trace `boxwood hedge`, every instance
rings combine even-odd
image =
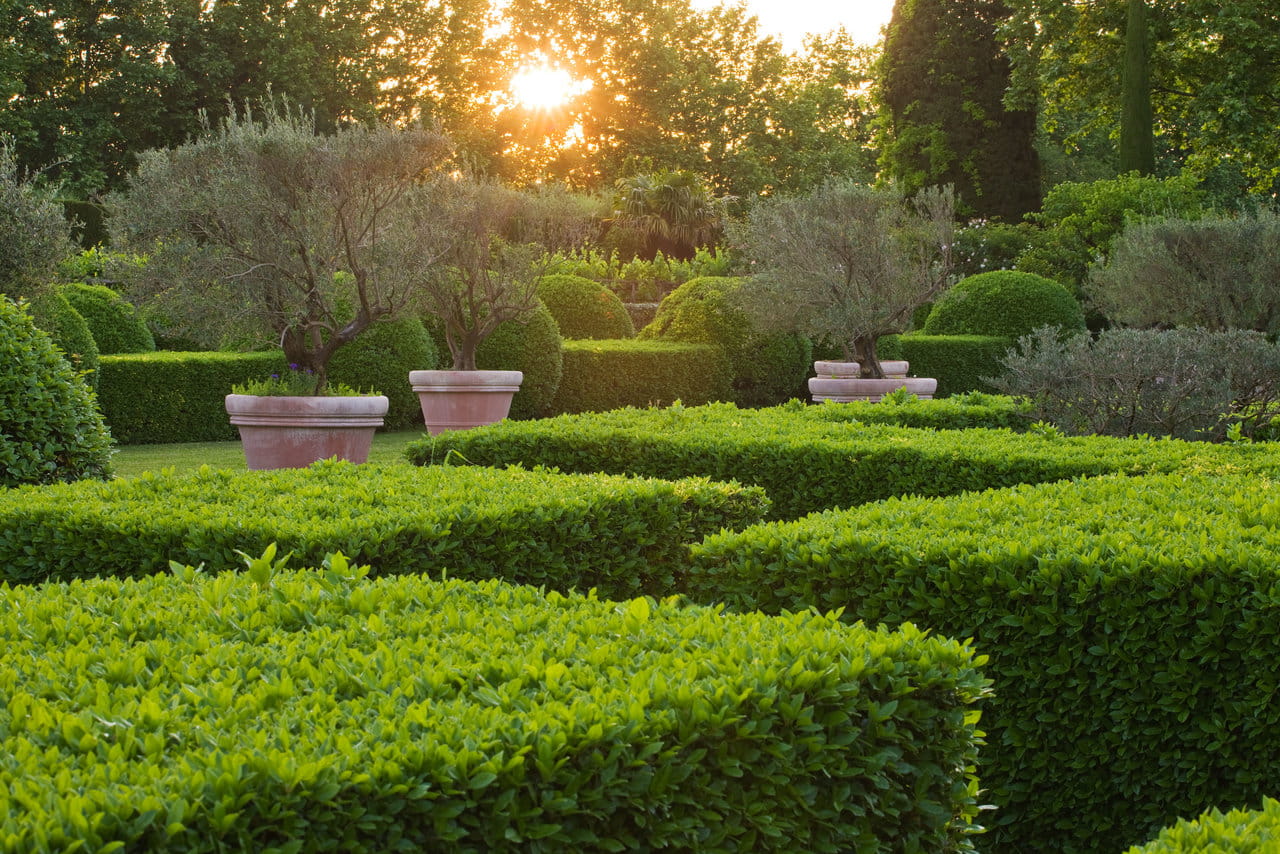
[[[566,471],[624,473],[667,478],[696,475],[763,486],[772,502],[772,518],[787,519],[834,507],[846,507],[904,494],[937,495],[1116,472],[1137,473],[1168,471],[1187,465],[1223,466],[1219,449],[1197,443],[1072,437],[988,429],[932,431],[824,417],[823,408],[794,405],[758,410],[741,410],[729,403],[702,406],[583,414],[527,423],[507,422],[469,431],[449,432],[408,444],[405,454],[420,466],[458,458],[480,465],[546,465]]]
[[[1245,475],[1168,474],[1133,478],[1114,476],[931,500],[907,498],[714,536],[694,548],[686,588],[694,600],[765,612],[842,609],[846,620],[894,626],[907,620],[950,637],[970,638],[989,659],[995,694],[983,717],[987,738],[978,774],[997,809],[981,847],[990,852],[1097,852],[1101,839],[1117,845],[1140,842],[1174,820],[1223,803],[1255,803],[1280,777],[1280,713],[1275,662],[1280,658],[1280,503],[1272,479]]]
[[[766,504],[761,490],[695,479],[670,482],[618,477],[459,467],[422,469],[321,462],[308,469],[264,472],[199,471],[189,475],[159,474],[134,479],[80,484],[80,488],[19,489],[0,494],[0,580],[27,582],[108,575],[134,575],[163,571],[169,559],[204,565],[210,571],[238,568],[237,550],[256,554],[273,541],[304,563],[318,563],[328,551],[341,550],[383,572],[426,572],[471,578],[500,578],[563,590],[596,588],[610,596],[670,592],[670,564],[683,556],[685,544],[724,527],[739,528],[761,519]]]
[[[550,411],[557,413],[571,413],[668,404],[678,400],[690,405],[730,399],[732,395],[732,374],[723,350],[713,345],[627,339],[623,340],[565,340],[564,345],[564,372]]]
[[[820,615],[739,616],[641,599],[621,604],[490,582],[476,584],[401,576],[368,581],[337,555],[319,570],[279,571],[263,558],[247,573],[202,574],[177,566],[175,574],[0,590],[0,848],[12,854],[56,850],[179,852],[261,851],[432,852],[559,851],[964,851],[975,812],[976,702],[986,689],[970,648],[908,628],[895,632],[848,627]]]
[[[1265,854],[1280,850],[1280,801],[1267,797],[1259,810],[1236,809],[1225,813],[1214,808],[1194,820],[1184,820],[1161,832],[1157,838],[1143,846],[1134,846],[1126,854]]]

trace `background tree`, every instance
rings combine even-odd
[[[1007,109],[1003,101],[1009,81],[1009,64],[996,37],[996,28],[1009,11],[999,0],[898,0],[887,30],[878,83],[879,96],[886,109],[881,113],[881,166],[885,176],[901,182],[912,191],[931,184],[952,184],[956,187],[957,205],[962,214],[1015,222],[1040,206],[1039,160],[1035,148],[1036,121],[1034,108]]]
[[[612,229],[634,232],[639,237],[640,257],[652,260],[659,251],[668,257],[687,261],[693,258],[698,248],[712,244],[720,237],[724,222],[724,200],[713,198],[704,184],[690,172],[678,171],[636,176],[620,179],[615,185]]]
[[[16,298],[33,296],[52,281],[56,265],[72,251],[68,226],[52,192],[39,186],[22,174],[12,149],[6,144],[0,144],[0,293]]]

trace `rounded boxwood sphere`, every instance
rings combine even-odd
[[[115,354],[153,352],[156,348],[153,336],[133,305],[124,300],[117,292],[105,286],[80,283],[71,283],[61,287],[61,293],[85,320],[101,355]]]
[[[1085,320],[1081,305],[1066,287],[1052,280],[1030,273],[1006,270],[983,273],[963,279],[940,297],[927,318],[922,331],[927,335],[979,335],[1019,337],[1047,325],[1070,331],[1085,330]]]
[[[338,349],[329,362],[328,375],[331,382],[343,383],[362,391],[374,391],[387,397],[389,404],[383,427],[391,430],[409,427],[421,423],[422,415],[417,395],[412,389],[408,376],[410,371],[435,369],[439,362],[438,349],[419,318],[410,316],[374,323],[353,340]]]
[[[538,295],[557,322],[562,337],[570,339],[621,339],[634,337],[635,331],[631,318],[620,298],[612,291],[592,279],[566,274],[556,274],[541,278],[538,285]]]
[[[85,478],[107,479],[110,474],[111,439],[91,391],[45,332],[38,330],[24,309],[0,295],[0,487],[79,480]]]
[[[30,303],[30,313],[35,326],[48,334],[54,344],[69,361],[73,369],[83,374],[91,389],[97,389],[99,376],[100,353],[87,322],[56,287],[45,287],[33,296]]]
[[[640,332],[638,338],[717,344],[724,350],[732,368],[735,403],[745,406],[769,406],[804,396],[812,358],[812,345],[805,337],[789,333],[766,332],[757,328],[747,313],[734,303],[744,281],[741,277],[707,277],[692,278],[671,292],[661,303],[654,320]]]

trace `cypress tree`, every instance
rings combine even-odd
[[[1010,78],[1010,64],[996,37],[996,27],[1010,12],[1001,0],[896,0],[881,59],[879,96],[882,106],[880,121],[882,175],[904,184],[910,191],[929,184],[954,184],[959,214],[1016,222],[1041,205],[1040,162],[1034,146],[1036,119],[1034,110],[1007,110],[1002,100]]]

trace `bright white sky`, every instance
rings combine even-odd
[[[879,29],[888,22],[893,8],[893,0],[746,0],[747,7],[759,20],[763,32],[780,35],[786,48],[799,49],[806,33],[828,31],[843,25],[857,41],[869,44],[879,41]],[[694,0],[695,7],[708,8],[717,5],[721,0]]]

